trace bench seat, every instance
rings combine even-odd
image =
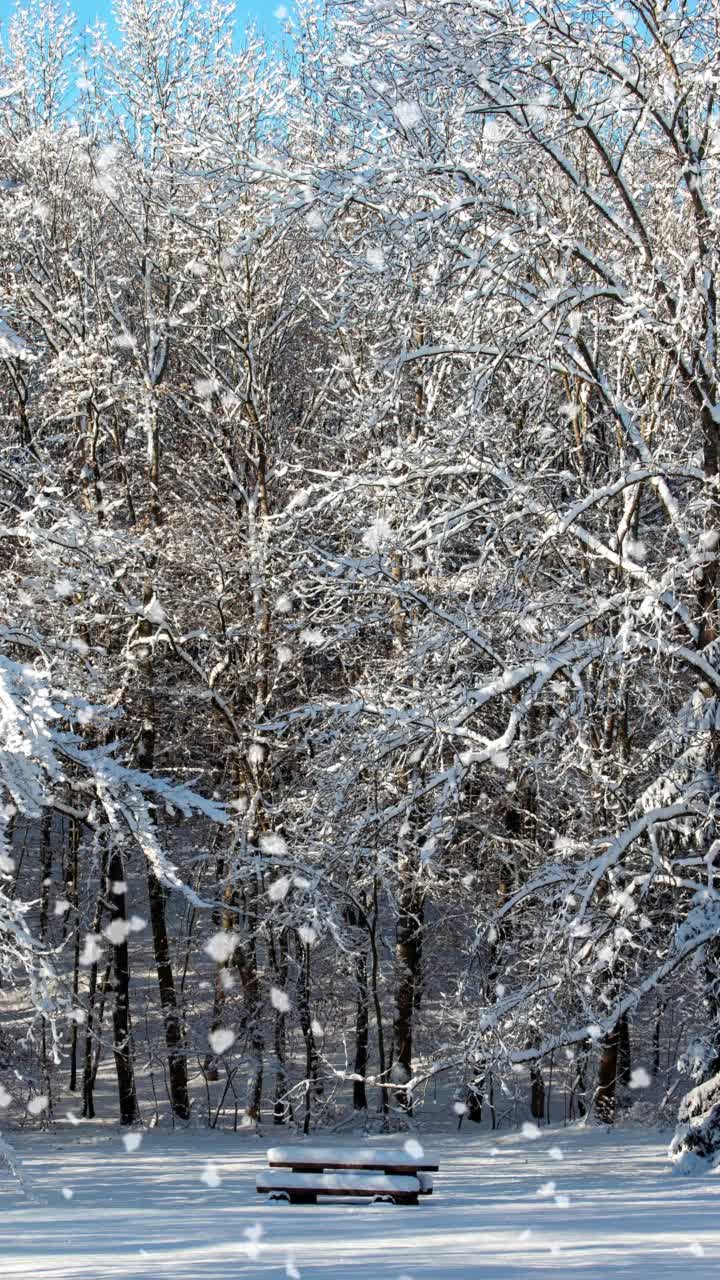
[[[268,1163],[271,1168],[288,1167],[297,1171],[310,1172],[319,1169],[342,1169],[385,1172],[389,1174],[414,1175],[419,1171],[437,1172],[440,1166],[433,1157],[412,1158],[402,1147],[382,1148],[371,1146],[342,1147],[338,1146],[314,1147],[298,1145],[290,1147],[275,1147],[268,1150],[267,1155]]]
[[[391,1175],[374,1172],[343,1171],[325,1172],[318,1170],[310,1172],[297,1172],[281,1170],[269,1170],[258,1175],[256,1179],[256,1191],[262,1194],[279,1195],[285,1193],[292,1202],[314,1203],[318,1195],[331,1196],[352,1196],[367,1197],[386,1196],[398,1203],[417,1204],[419,1194],[431,1194],[433,1186],[422,1185],[417,1176]]]

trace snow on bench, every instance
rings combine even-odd
[[[432,1188],[422,1188],[418,1177],[367,1172],[350,1171],[320,1172],[295,1172],[284,1170],[271,1170],[257,1175],[256,1186],[257,1192],[273,1195],[287,1195],[291,1202],[316,1203],[318,1195],[341,1196],[388,1197],[397,1203],[418,1204],[418,1194],[430,1194]]]
[[[323,1147],[276,1147],[269,1150],[267,1154],[269,1167],[288,1167],[298,1171],[311,1171],[317,1169],[354,1169],[399,1174],[414,1174],[419,1170],[436,1173],[440,1168],[436,1158],[430,1156],[412,1157],[402,1147],[382,1148],[367,1145],[354,1147],[329,1146]]]
[[[315,1203],[318,1195],[384,1196],[398,1203],[418,1204],[418,1195],[431,1195],[433,1188],[432,1172],[440,1168],[435,1158],[411,1155],[403,1148],[380,1148],[368,1145],[355,1147],[328,1146],[324,1147],[297,1146],[271,1148],[267,1153],[270,1172],[257,1176],[256,1187],[258,1192],[286,1198],[295,1203]]]

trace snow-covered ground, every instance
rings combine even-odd
[[[26,1133],[13,1138],[40,1203],[30,1205],[6,1176],[0,1179],[0,1277],[30,1280],[154,1280],[165,1275],[180,1280],[233,1280],[237,1277],[284,1277],[305,1280],[521,1280],[536,1274],[641,1280],[716,1280],[720,1263],[720,1177],[689,1179],[671,1175],[665,1160],[666,1139],[657,1134],[552,1128],[535,1141],[518,1133],[497,1137],[467,1133],[423,1139],[426,1151],[438,1152],[441,1165],[433,1196],[412,1207],[326,1201],[312,1207],[269,1203],[255,1193],[254,1179],[273,1140],[226,1133],[146,1133],[138,1150],[127,1153],[118,1132],[89,1124],[48,1134]]]

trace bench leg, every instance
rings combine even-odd
[[[312,1192],[293,1191],[288,1193],[289,1194],[290,1202],[294,1204],[317,1204],[317,1194]]]

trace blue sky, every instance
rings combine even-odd
[[[237,7],[238,22],[243,25],[253,19],[261,29],[269,35],[279,33],[279,24],[274,14],[281,4],[281,0],[238,0]],[[111,23],[112,0],[69,0],[69,7],[77,14],[81,24],[91,23],[98,17]],[[5,22],[14,8],[14,0],[0,0],[0,22]],[[289,7],[289,0],[285,0],[285,4]]]

